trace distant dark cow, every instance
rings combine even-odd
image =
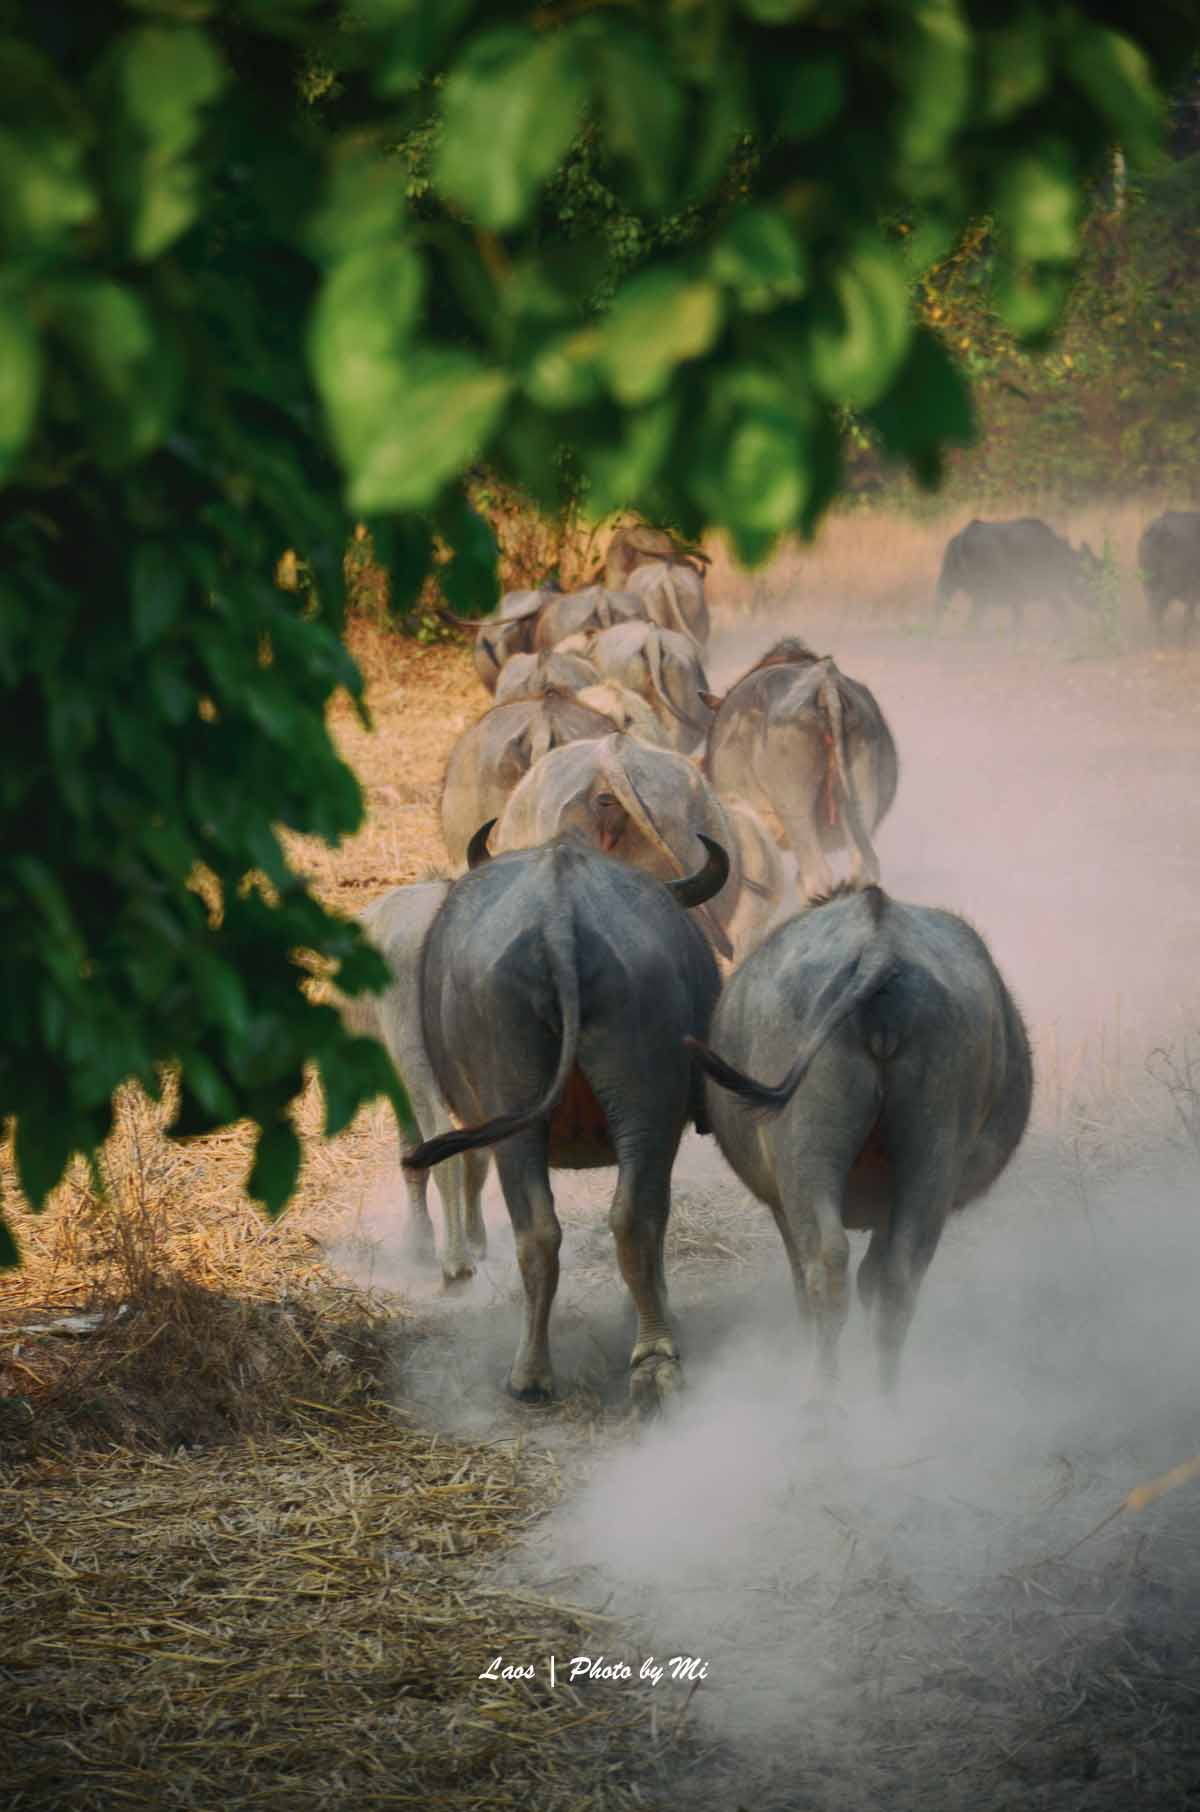
[[[1176,599],[1187,606],[1186,633],[1190,636],[1195,624],[1196,605],[1200,602],[1200,512],[1170,511],[1156,518],[1144,531],[1138,545],[1138,562],[1153,627],[1160,634],[1167,606]]]
[[[1061,612],[1071,601],[1088,607],[1096,602],[1096,584],[1104,567],[1085,541],[1078,551],[1039,518],[1025,518],[999,522],[972,521],[947,543],[937,588],[938,618],[960,590],[970,598],[970,622],[974,624],[981,609],[1007,604],[1019,624],[1026,604],[1045,600]]]
[[[1023,1136],[1031,1103],[1033,1064],[1022,1020],[983,941],[964,921],[945,911],[901,904],[872,886],[860,892],[844,888],[783,924],[736,970],[719,999],[708,1047],[691,1046],[710,1077],[706,1097],[709,1121],[724,1155],[743,1182],[774,1214],[790,1262],[802,1323],[815,1322],[821,1376],[835,1377],[837,1345],[848,1307],[849,1228],[872,1230],[871,1244],[857,1274],[860,1297],[874,1311],[881,1384],[891,1390],[920,1285],[950,1213],[982,1195],[1002,1172]],[[747,1113],[746,1102],[774,1112]],[[753,1078],[782,1078],[775,1087]]]
[[[740,799],[779,824],[797,862],[799,890],[808,898],[827,892],[834,881],[826,855],[847,847],[853,874],[870,881],[878,880],[878,864],[870,835],[893,803],[899,773],[895,745],[876,700],[867,687],[843,675],[830,657],[820,657],[795,638],[780,642],[721,699],[707,701],[717,710],[707,740],[705,770],[720,796]]]
[[[527,1304],[526,1329],[510,1372],[509,1389],[520,1401],[544,1401],[554,1392],[547,1326],[558,1279],[560,1235],[548,1169],[617,1165],[618,1179],[610,1215],[621,1271],[638,1311],[638,1331],[631,1357],[631,1393],[640,1406],[649,1408],[681,1382],[677,1350],[668,1324],[663,1262],[672,1166],[683,1130],[700,1106],[704,1086],[683,1041],[705,1033],[719,986],[716,963],[700,930],[680,908],[704,903],[723,885],[729,868],[722,849],[707,840],[707,865],[696,874],[667,884],[568,838],[483,861],[488,825],[472,839],[472,870],[454,885],[427,934],[422,958],[421,987],[425,1047],[444,1097],[467,1129],[433,1138],[408,1156],[408,1167],[425,1168],[462,1152],[492,1145],[514,1233]]]

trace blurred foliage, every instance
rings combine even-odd
[[[273,1210],[289,1196],[301,1158],[289,1111],[312,1060],[324,1083],[331,1132],[381,1089],[406,1106],[386,1061],[301,986],[314,961],[350,991],[382,983],[382,967],[353,929],[323,909],[284,857],[277,826],[339,840],[359,824],[363,802],[324,729],[330,696],[362,685],[340,642],[345,549],[361,516],[396,610],[410,610],[434,568],[449,607],[473,615],[496,602],[496,539],[468,496],[482,468],[552,511],[582,494],[593,516],[630,504],[694,537],[715,523],[753,563],[790,531],[810,532],[841,483],[846,413],[928,484],[972,427],[964,370],[912,306],[912,284],[988,218],[990,296],[1013,335],[1044,337],[1071,283],[1089,184],[1118,140],[1136,169],[1156,155],[1164,89],[1196,44],[1197,7],[899,0],[681,0],[614,6],[583,0],[356,0],[350,13],[316,0],[1,0],[0,17],[0,687],[4,723],[0,1111],[14,1121],[22,1187],[40,1203],[74,1152],[92,1153],[109,1128],[114,1085],[180,1066],[182,1136],[248,1116],[262,1129],[250,1188]],[[271,578],[283,548],[299,552],[289,588]]]
[[[1129,182],[1117,210],[1109,193],[1096,194],[1085,224],[1080,255],[1054,344],[1040,350],[1022,346],[997,313],[994,291],[994,224],[977,221],[948,259],[922,275],[916,286],[918,305],[970,382],[981,430],[972,449],[953,456],[944,492],[974,502],[1029,497],[1073,502],[1100,495],[1152,491],[1182,500],[1200,495],[1200,314],[1193,299],[1200,293],[1200,155],[1195,151]],[[869,455],[857,463],[862,482],[881,484],[878,438],[863,435]]]

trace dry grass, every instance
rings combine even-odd
[[[546,1658],[614,1648],[608,1620],[478,1584],[478,1564],[514,1539],[556,1494],[553,1463],[513,1445],[469,1446],[405,1427],[403,1416],[376,1408],[324,1412],[299,1404],[287,1435],[185,1458],[118,1455],[83,1465],[52,1460],[2,1491],[5,1679],[0,1729],[6,1759],[4,1805],[11,1808],[172,1808],[463,1807],[642,1807],[666,1765],[689,1759],[670,1726],[651,1730],[648,1695],[600,1686],[547,1688]],[[518,1686],[481,1684],[478,1676],[498,1653],[537,1659],[538,1679]]]

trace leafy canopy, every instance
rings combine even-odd
[[[338,841],[360,824],[363,801],[324,728],[330,696],[362,685],[341,641],[342,552],[356,516],[365,518],[401,604],[414,597],[441,537],[443,591],[458,610],[487,610],[497,598],[494,542],[466,501],[465,479],[481,462],[540,502],[555,503],[565,447],[596,514],[632,504],[694,536],[717,524],[756,562],[787,532],[810,532],[839,485],[840,427],[849,404],[928,482],[972,421],[960,372],[912,308],[912,282],[985,213],[997,221],[995,286],[1010,326],[1035,339],[1051,327],[1073,267],[1087,182],[1114,141],[1133,158],[1155,154],[1165,88],[1196,46],[1197,7],[895,0],[667,0],[639,3],[358,0],[347,18],[314,0],[42,0],[37,8],[0,4],[0,979],[5,1005],[0,1112],[15,1122],[19,1177],[34,1203],[107,1135],[114,1087],[131,1075],[155,1093],[166,1065],[180,1072],[180,1136],[250,1117],[261,1129],[250,1189],[273,1211],[292,1193],[301,1158],[289,1112],[311,1061],[323,1077],[331,1133],[377,1092],[408,1108],[388,1063],[302,988],[308,952],[351,994],[385,980],[357,930],[323,908],[283,855],[280,826]],[[299,547],[311,588],[283,592],[270,577],[284,547]],[[330,71],[319,106],[301,102],[296,77],[305,59]],[[620,256],[585,201],[599,192],[627,230]]]

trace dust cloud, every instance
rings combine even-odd
[[[950,1225],[924,1286],[895,1406],[877,1401],[865,1321],[856,1304],[845,1333],[839,1411],[816,1413],[786,1267],[768,1212],[746,1196],[710,1142],[688,1135],[677,1168],[668,1268],[689,1388],[669,1422],[637,1432],[617,1420],[629,1331],[604,1214],[611,1177],[559,1177],[555,1186],[567,1233],[552,1340],[565,1409],[523,1420],[498,1390],[515,1345],[521,1297],[494,1177],[488,1187],[494,1260],[455,1298],[429,1296],[422,1336],[402,1343],[396,1385],[448,1427],[507,1435],[520,1428],[579,1454],[578,1482],[500,1576],[629,1623],[649,1654],[703,1656],[708,1671],[688,1714],[711,1750],[709,1767],[679,1782],[680,1805],[780,1807],[1082,1805],[1176,1802],[1200,1780],[1200,1701],[1160,1694],[1142,1716],[1137,1681],[1183,1673],[1195,1684],[1200,1578],[1200,1485],[1099,1526],[1131,1488],[1200,1451],[1200,1153],[1162,1080],[1200,1050],[1200,650],[1155,654],[1129,620],[1116,647],[1048,618],[1014,638],[1005,620],[933,634],[919,621],[859,624],[845,604],[819,611],[801,594],[777,594],[751,614],[716,619],[708,676],[719,690],[782,634],[800,634],[877,694],[901,752],[899,796],[876,839],[886,887],[897,897],[963,912],[985,936],[1031,1027],[1037,1074],[1033,1125],[994,1191]]]

